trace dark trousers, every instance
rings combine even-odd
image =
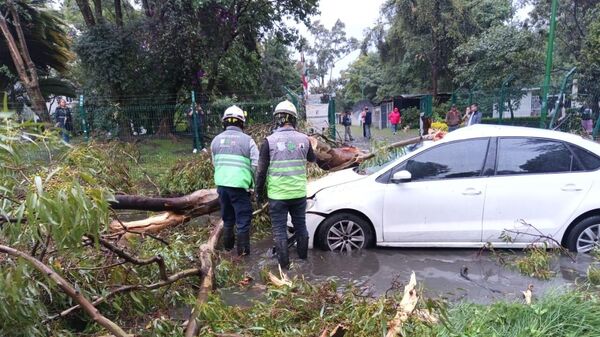
[[[274,241],[287,240],[287,230],[288,212],[291,217],[292,223],[295,230],[295,234],[298,236],[309,236],[306,227],[306,197],[301,198],[286,200],[277,200],[269,199],[269,209],[272,225],[273,235]]]
[[[249,232],[252,218],[252,207],[250,197],[250,193],[246,190],[241,188],[237,188],[218,186],[217,191],[219,195],[219,199],[221,210],[221,215],[225,228],[229,228],[234,227],[237,223],[237,234],[245,233]]]

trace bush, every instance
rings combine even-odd
[[[432,123],[431,128],[437,130],[439,130],[447,132],[448,130],[448,126],[446,123],[442,122],[435,121],[437,122]]]
[[[410,129],[415,129],[419,128],[420,122],[419,123],[420,116],[420,112],[418,108],[414,107],[410,108],[409,108],[402,111],[402,125],[404,126],[408,125]]]

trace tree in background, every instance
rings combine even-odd
[[[96,10],[96,4],[101,5],[101,0],[94,1],[94,12],[88,0],[76,0],[88,29],[79,42],[85,42],[85,47],[78,50],[87,72],[101,79],[104,67],[111,65],[114,54],[111,50],[103,56],[105,46],[112,44],[124,46],[134,50],[132,57],[138,60],[134,69],[127,69],[128,62],[121,62],[126,77],[138,81],[150,81],[155,85],[147,83],[141,87],[148,92],[154,88],[162,94],[175,97],[181,89],[193,89],[206,95],[226,94],[242,86],[245,93],[260,92],[258,80],[260,71],[260,61],[259,44],[268,34],[272,34],[289,45],[295,38],[296,32],[282,24],[284,18],[288,17],[300,21],[306,21],[317,9],[317,0],[290,0],[274,2],[265,0],[217,0],[201,2],[186,0],[142,1],[143,15],[138,19],[134,18],[123,23],[123,34],[111,27],[113,33],[107,35],[96,31],[96,26],[118,26]],[[130,93],[129,88],[116,88],[112,87],[113,94],[118,96],[122,93]],[[129,36],[132,41],[114,42]],[[138,85],[130,85],[132,91]],[[148,80],[144,77],[153,77]]]
[[[329,74],[331,81],[331,73],[336,62],[346,55],[359,47],[358,41],[354,38],[347,38],[345,30],[345,24],[338,19],[330,30],[318,21],[315,21],[309,28],[310,33],[314,36],[314,43],[306,48],[308,58],[309,58],[308,64],[309,72],[311,79],[316,81],[316,85],[312,90],[318,92],[330,92],[331,88],[328,82],[326,82],[326,78]]]
[[[597,115],[600,111],[599,103],[600,101],[600,20],[596,20],[587,27],[588,28],[585,40],[583,42],[581,53],[581,57],[578,64],[580,70],[581,82],[581,86],[586,97],[585,99],[589,107],[591,107]],[[596,17],[600,17],[600,3],[595,8]]]
[[[284,85],[295,92],[302,92],[301,84],[300,71],[292,61],[290,51],[284,42],[274,37],[270,37],[260,44],[259,48],[261,56],[260,77],[260,81],[263,92],[266,97],[275,98],[285,96]]]
[[[556,26],[556,35],[554,51],[553,74],[552,78],[554,83],[559,83],[564,73],[574,66],[578,67],[577,72],[573,78],[581,78],[579,89],[586,103],[597,112],[600,99],[599,89],[600,73],[596,71],[597,67],[592,46],[598,47],[594,42],[596,38],[598,23],[600,19],[600,2],[596,0],[567,0],[558,2],[558,12]],[[526,1],[534,7],[526,24],[537,30],[546,38],[551,9],[549,1],[535,0]]]
[[[442,89],[447,90],[452,86],[451,74],[448,67],[449,62],[456,47],[471,37],[479,34],[492,26],[500,24],[512,15],[511,1],[505,0],[501,1],[491,0],[443,0],[439,1],[417,0],[398,0],[387,2],[382,11],[383,16],[389,21],[390,27],[384,37],[378,44],[378,49],[390,76],[386,76],[384,81],[390,83],[408,83],[412,90],[420,91],[427,90],[435,96],[440,91],[440,82]]]
[[[383,98],[377,95],[378,89],[382,86],[383,72],[381,67],[380,56],[376,53],[370,53],[368,54],[361,54],[358,59],[349,66],[349,68],[341,73],[341,78],[345,81],[343,89],[337,97],[342,101],[344,107],[348,108],[354,105],[358,101],[365,99],[373,100]]]
[[[541,78],[541,70],[544,65],[544,54],[542,42],[537,34],[513,25],[498,25],[489,29],[478,36],[474,36],[456,48],[450,64],[450,68],[454,74],[454,82],[460,87],[475,86],[479,88],[493,90],[501,87],[504,80],[511,75],[515,76],[514,85],[530,85],[538,82]]]
[[[38,113],[43,121],[50,121],[50,117],[47,111],[42,86],[44,81],[55,86],[54,91],[64,90],[64,84],[52,77],[52,72],[64,73],[67,69],[67,64],[72,58],[69,48],[69,42],[62,22],[57,17],[55,13],[22,1],[8,0],[0,3],[0,29],[2,33],[0,41],[0,63],[6,65],[4,77],[0,75],[0,85],[4,87],[11,85],[14,77],[9,74],[16,74],[19,81],[24,86],[31,101],[33,110]]]

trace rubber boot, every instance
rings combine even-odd
[[[277,254],[278,262],[282,269],[289,269],[289,259],[288,248],[288,244],[287,240],[280,240],[275,242],[276,250]]]
[[[297,239],[296,243],[297,247],[296,246],[298,257],[303,260],[307,259],[308,245],[308,236],[298,236]]]
[[[224,249],[227,251],[231,251],[233,248],[235,243],[234,228],[232,227],[225,227],[223,230],[223,241]]]
[[[237,236],[237,252],[238,256],[242,256],[249,255],[250,253],[250,235],[247,231],[247,233],[239,233]]]

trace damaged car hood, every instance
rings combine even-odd
[[[357,173],[351,168],[329,174],[317,180],[309,182],[307,186],[307,197],[310,198],[314,196],[318,192],[324,189],[335,186],[351,182],[360,180],[369,176],[365,175],[361,175]]]

